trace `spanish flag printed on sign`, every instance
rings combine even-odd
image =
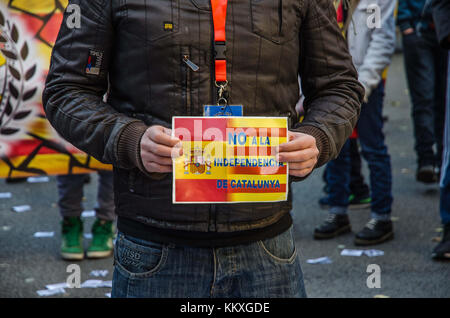
[[[245,117],[173,117],[173,136],[178,138],[182,141],[183,149],[183,156],[176,158],[173,164],[173,203],[232,203],[255,202],[274,202],[287,200],[288,188],[288,168],[286,163],[277,162],[274,150],[278,145],[287,141],[288,125],[287,118]]]

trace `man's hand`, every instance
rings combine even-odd
[[[172,159],[182,155],[182,149],[180,139],[171,137],[171,129],[156,125],[148,128],[142,137],[140,144],[141,159],[145,169],[149,172],[154,172],[163,173],[172,171]]]
[[[415,28],[408,28],[403,31],[403,35],[407,35],[411,34],[415,32],[414,29]]]
[[[316,140],[312,135],[289,131],[288,135],[289,137],[289,142],[281,144],[278,148],[278,162],[285,162],[289,163],[289,175],[300,177],[305,177],[311,173],[318,161],[319,151],[316,145]]]

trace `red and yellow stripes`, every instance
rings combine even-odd
[[[276,146],[287,141],[287,118],[241,117],[175,117],[173,121],[174,136],[180,138],[183,143],[184,156],[174,160],[174,203],[193,203],[197,202],[208,203],[269,202],[287,200],[288,182],[287,165],[276,161],[274,150]]]

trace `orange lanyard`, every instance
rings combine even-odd
[[[222,101],[227,102],[223,96],[223,92],[224,92],[227,85],[226,58],[225,54],[226,50],[226,33],[225,29],[226,23],[226,17],[228,0],[211,0],[213,20],[214,30],[214,50],[215,72],[215,83],[218,90],[219,97],[218,102],[219,103]]]

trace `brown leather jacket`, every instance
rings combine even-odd
[[[115,195],[117,211],[120,215],[162,228],[202,231],[236,231],[264,227],[277,221],[291,209],[291,197],[287,202],[263,204],[210,205],[172,205],[171,200],[171,176],[145,173],[140,158],[139,149],[140,139],[148,126],[158,124],[170,127],[172,116],[187,115],[202,115],[202,105],[214,103],[217,92],[214,84],[212,48],[213,31],[210,0],[72,0],[71,4],[79,4],[81,8],[81,28],[69,28],[66,22],[71,16],[66,13],[52,56],[51,66],[43,98],[48,119],[59,133],[77,147],[106,163],[113,163],[115,170]],[[318,167],[335,157],[355,126],[359,113],[363,92],[345,42],[337,25],[335,10],[331,0],[255,0],[243,1],[229,0],[226,25],[227,43],[226,49],[229,103],[244,105],[246,116],[273,116],[290,117],[290,129],[312,135],[316,138],[320,154]],[[301,75],[306,111],[305,120],[300,124],[295,108],[299,95],[298,79]],[[194,72],[182,61],[185,54],[200,68]],[[109,94],[106,103],[102,98],[109,87]]]

